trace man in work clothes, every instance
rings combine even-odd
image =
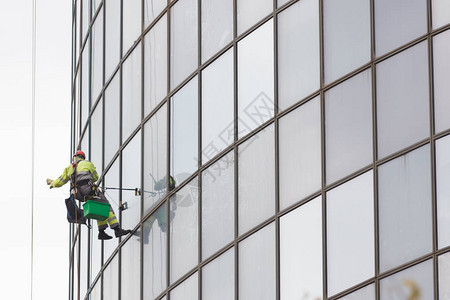
[[[109,204],[109,202],[103,194],[94,183],[99,179],[94,165],[89,161],[85,160],[85,155],[83,151],[77,151],[73,157],[73,163],[65,168],[61,176],[55,180],[47,179],[47,184],[50,185],[50,189],[60,187],[64,185],[69,181],[71,181],[71,189],[75,196],[75,198],[83,202],[95,197],[95,201],[101,202]],[[115,231],[115,236],[118,237],[125,235],[131,232],[130,230],[125,230],[121,229],[117,219],[111,206],[108,218],[103,221],[97,221],[99,231],[98,238],[99,239],[104,241],[113,238],[104,231],[108,226]]]

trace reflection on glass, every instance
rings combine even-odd
[[[275,212],[275,158],[274,135],[274,126],[272,124],[239,146],[238,151],[238,214],[239,234],[244,233],[256,225],[272,216]]]
[[[419,264],[400,272],[381,280],[380,283],[380,299],[434,299],[433,276],[433,265],[431,260]]]
[[[238,137],[242,137],[271,118],[274,113],[274,83],[273,42],[273,20],[270,20],[239,42],[238,47]],[[252,3],[252,7],[256,6]]]
[[[144,223],[142,228],[143,234],[142,240],[143,244],[143,285],[144,299],[153,299],[161,293],[167,287],[166,274],[166,264],[167,242],[167,230],[166,211],[167,205],[165,204],[157,209]],[[171,217],[173,217],[175,213],[171,212]]]
[[[165,7],[167,3],[167,0],[144,0],[144,28],[148,27],[161,12]]]
[[[450,299],[450,253],[445,253],[447,254],[441,255],[439,256],[438,261],[438,270],[439,290],[439,299]]]
[[[197,300],[198,298],[198,273],[195,273],[192,275],[182,283],[170,292],[170,299],[173,300]]]
[[[105,113],[104,114],[105,118],[104,122],[105,126],[104,131],[104,155],[105,167],[109,164],[114,155],[117,151],[119,147],[120,141],[120,122],[116,121],[120,119],[120,85],[119,87],[120,79],[120,73],[119,71],[110,83],[105,91],[104,104]]]
[[[320,105],[319,96],[301,106],[279,120],[279,167],[280,207],[281,210],[308,196],[321,188],[321,124]]]
[[[432,18],[433,29],[435,29],[447,24],[450,23],[450,13],[449,15],[450,8],[450,2],[446,0],[432,0]]]
[[[102,172],[103,148],[103,106],[102,108],[103,102],[101,98],[93,113],[91,119],[91,151],[89,159],[94,165],[99,176],[101,176]]]
[[[143,215],[147,214],[153,205],[165,196],[166,192],[167,178],[166,180],[167,172],[167,107],[165,104],[150,120],[145,123],[144,128],[144,189],[143,193],[144,199],[144,210]]]
[[[139,221],[141,217],[141,199],[140,194],[136,193],[136,189],[140,189],[141,185],[141,132],[139,131],[124,149],[122,155],[122,203],[126,203],[126,209],[122,211],[122,228],[127,229],[133,229]]]
[[[171,173],[175,178],[176,182],[180,183],[198,168],[198,79],[196,76],[171,98],[172,103],[170,120],[171,124],[171,133],[170,140],[171,146],[170,150],[171,156],[170,161]]]
[[[374,218],[373,185],[373,172],[370,171],[349,181],[328,192],[327,193],[327,247],[328,295],[330,296],[349,288],[374,276],[375,272],[374,259]]]
[[[120,21],[120,14],[121,0],[105,0],[105,66],[105,78],[108,79],[111,75],[114,69],[115,70],[120,59],[120,34],[121,30]]]
[[[433,38],[433,71],[434,93],[435,131],[439,132],[444,130],[450,128],[450,85],[448,84],[450,80],[450,58],[449,54],[450,44],[450,29]]]
[[[251,0],[237,0],[237,31],[238,35],[244,32],[248,29],[266,16],[272,13],[273,9],[273,1],[269,0],[259,0],[257,5],[255,5],[255,2]]]
[[[127,0],[122,2],[122,13],[123,33],[122,50],[125,55],[128,50],[139,37],[141,32],[141,14],[142,0]]]
[[[202,72],[202,164],[206,163],[234,141],[234,94],[233,71],[233,49],[230,49]]]
[[[239,299],[247,299],[270,300],[275,299],[275,227],[273,222],[239,243]]]
[[[278,78],[279,108],[282,110],[287,108],[301,99],[318,89],[320,84],[320,62],[319,57],[320,53],[319,44],[319,6],[317,0],[302,0],[293,5],[279,14],[278,21]]]
[[[134,300],[140,300],[140,268],[141,264],[140,249],[140,242],[137,236],[133,235],[121,248],[121,299]]]
[[[205,170],[202,174],[202,255],[203,259],[208,257],[233,240],[234,236],[234,153],[230,152]]]
[[[92,106],[98,97],[103,85],[103,9],[98,14],[92,29],[92,60],[91,64],[92,80],[92,90],[91,92]]]
[[[235,280],[234,275],[234,248],[232,248],[205,266],[202,270],[202,300],[225,300],[234,299],[234,284]]]
[[[429,99],[428,76],[428,66],[427,43],[423,42],[398,54],[378,64],[376,68],[377,76],[377,106],[378,144],[379,158],[382,158],[429,136]]]
[[[170,42],[171,46],[170,53],[170,59],[171,65],[170,69],[171,79],[170,84],[171,90],[177,86],[191,73],[198,67],[198,47],[197,10],[197,0],[179,0],[171,9],[171,23]]]
[[[170,197],[170,209],[173,214],[173,219],[170,228],[170,283],[174,282],[196,265],[198,264],[198,180],[196,177],[178,192],[174,196]]]
[[[119,259],[117,254],[109,264],[106,268],[103,273],[103,299],[114,300],[118,300],[119,298],[118,292],[119,292],[118,284],[119,280],[118,279],[119,267],[118,263]],[[105,245],[109,243],[105,242]]]
[[[138,127],[141,122],[141,47],[137,46],[132,53],[123,64],[122,77],[122,120],[123,124],[122,129],[122,142],[126,140],[134,130]]]
[[[339,298],[339,300],[358,300],[362,299],[367,300],[375,300],[375,285],[371,284],[356,291],[348,295]]]
[[[325,93],[325,112],[326,150],[326,179],[327,183],[331,183],[371,163],[373,155],[372,152],[372,107],[371,70],[369,69],[355,76],[333,88]]]
[[[82,131],[86,125],[86,122],[89,116],[90,107],[89,96],[89,78],[90,74],[89,69],[89,47],[85,46],[82,54],[81,69],[81,127]]]
[[[322,281],[322,198],[318,197],[287,214],[280,219],[280,287],[281,299],[322,299],[322,292],[323,290]]]
[[[217,52],[230,42],[233,37],[233,0],[203,0],[201,8],[202,32],[201,40],[202,48],[202,62],[206,61]]]
[[[447,136],[436,141],[436,190],[437,204],[438,248],[442,248],[450,245],[450,184],[449,186],[450,178],[450,136]]]
[[[374,0],[375,18],[375,43],[377,56],[382,55],[414,39],[427,32],[427,0],[399,0],[395,1],[387,0]]]
[[[118,207],[120,191],[115,189],[108,189],[108,187],[116,188],[120,187],[119,180],[119,159],[116,159],[111,167],[108,171],[105,176],[104,182],[105,186],[105,195],[114,211],[117,215],[115,216],[119,216],[119,207]],[[104,262],[106,262],[116,248],[118,244],[118,239],[113,238],[113,240],[108,241],[104,243]],[[106,229],[107,233],[111,229]],[[115,233],[109,232],[110,235]]]
[[[423,255],[431,251],[432,247],[431,193],[430,146],[426,145],[405,155],[380,166],[378,170],[378,177],[379,189],[378,193],[379,201],[379,233],[380,255],[380,272],[385,271]]]
[[[144,115],[147,116],[157,105],[164,97],[167,93],[167,17],[163,16],[158,22],[144,37],[144,91]]]

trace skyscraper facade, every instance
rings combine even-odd
[[[101,174],[99,184],[119,216],[121,226],[133,232],[122,239],[98,241],[95,221],[91,228],[71,225],[69,299],[173,300],[376,299],[450,299],[450,2],[446,0],[128,0],[74,0],[73,9],[72,151],[82,148]]]

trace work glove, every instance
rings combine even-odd
[[[47,178],[46,181],[47,185],[50,185],[50,189],[54,188],[53,187],[52,182],[53,184],[53,180]]]

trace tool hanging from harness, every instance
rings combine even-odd
[[[84,216],[83,210],[77,206],[75,199],[76,193],[76,169],[78,165],[78,162],[76,162],[72,164],[73,169],[73,173],[70,177],[71,185],[71,194],[69,198],[65,199],[65,202],[67,210],[67,219],[69,223],[73,223],[82,224],[87,225],[89,229],[91,227],[86,223],[87,219]]]

